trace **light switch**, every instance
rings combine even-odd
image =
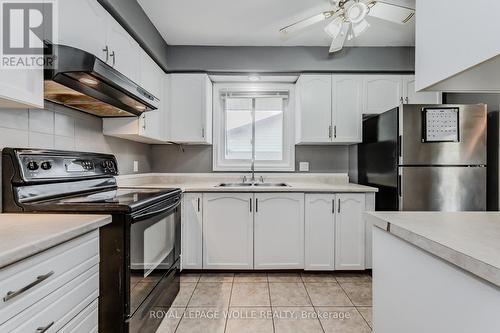
[[[309,172],[309,162],[299,162],[299,171],[304,172]]]
[[[135,160],[133,162],[133,172],[138,172],[139,170],[139,162]]]

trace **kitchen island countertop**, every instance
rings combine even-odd
[[[367,221],[397,237],[442,259],[499,287],[500,287],[500,212],[366,212]]]

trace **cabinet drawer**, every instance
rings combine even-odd
[[[37,332],[42,331],[47,328],[44,332],[56,332],[62,328],[90,304],[98,298],[99,290],[99,266],[95,265],[90,269],[30,307],[0,326],[0,332]]]
[[[99,247],[98,230],[87,234],[14,264],[0,270],[0,325],[64,285],[99,263]]]
[[[98,333],[98,300],[96,299],[58,332],[61,333]]]

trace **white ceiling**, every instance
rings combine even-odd
[[[286,38],[279,33],[279,29],[296,21],[316,14],[331,8],[327,0],[137,0],[169,45],[213,45],[236,46],[330,46],[331,40],[323,30],[327,23],[323,22]],[[415,42],[415,35],[414,18],[407,25],[401,25],[370,17],[368,19],[371,26],[363,35],[347,43],[348,46],[413,46]],[[384,0],[389,2],[415,8],[415,0]]]

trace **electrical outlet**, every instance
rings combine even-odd
[[[299,171],[304,172],[309,172],[309,162],[299,162]]]
[[[134,160],[133,163],[133,172],[138,172],[139,170],[139,161]]]

